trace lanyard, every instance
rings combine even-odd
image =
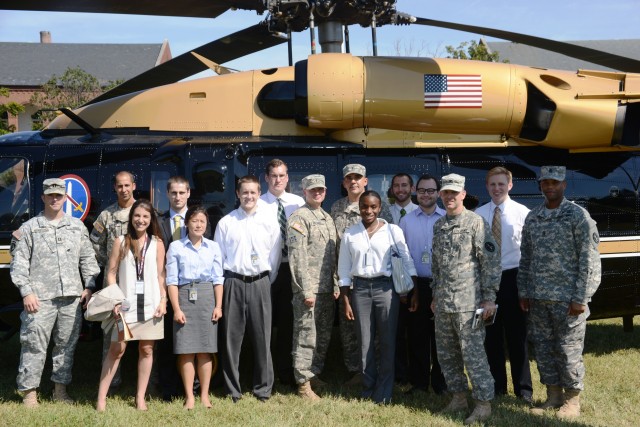
[[[150,240],[145,232],[145,239],[141,253],[139,261],[135,259],[136,266],[137,280],[144,280],[144,269],[145,259],[146,253],[150,244]]]

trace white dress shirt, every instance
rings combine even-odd
[[[417,276],[416,271],[403,236],[402,230],[397,226],[386,222],[385,220],[379,219],[384,224],[370,237],[361,221],[347,228],[344,233],[340,246],[340,251],[338,265],[339,286],[351,286],[353,277],[371,278],[384,276],[391,277],[391,249],[394,244],[394,239],[406,271],[412,276]],[[391,236],[390,231],[393,235],[393,241]]]
[[[390,206],[393,222],[394,224],[398,225],[400,221],[401,217],[401,209],[405,209],[405,215],[416,210],[419,206],[410,201],[405,207],[401,206],[396,203]]]
[[[497,206],[492,201],[476,209],[475,212],[484,218],[490,228],[492,223],[495,210],[496,207],[500,207],[501,221],[501,266],[503,271],[509,269],[518,268],[521,256],[520,251],[522,236],[522,230],[526,216],[530,212],[527,207],[508,198],[502,204]]]
[[[281,259],[281,238],[279,224],[276,217],[272,213],[271,209],[262,203],[258,203],[256,211],[249,215],[240,207],[236,209],[221,219],[216,228],[214,239],[220,247],[222,255],[224,269],[243,275],[256,275],[267,270],[272,283],[276,278]],[[258,258],[254,261],[253,256]]]

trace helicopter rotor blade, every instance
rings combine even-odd
[[[490,28],[448,22],[416,17],[414,24],[446,28],[494,37],[551,51],[613,69],[622,71],[640,73],[640,61],[638,60],[602,51],[565,42],[557,41],[539,37]]]
[[[207,65],[194,56],[192,51],[206,58],[215,58],[218,64],[223,63],[266,49],[286,42],[286,39],[268,31],[267,27],[263,22],[206,44],[176,57],[124,82],[118,86],[90,101],[86,105],[154,87],[173,83],[208,69]]]

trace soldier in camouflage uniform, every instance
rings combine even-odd
[[[114,178],[114,189],[117,195],[117,202],[109,206],[101,212],[98,218],[94,223],[90,238],[99,264],[102,269],[106,269],[108,266],[109,258],[112,251],[113,244],[117,238],[127,233],[127,226],[129,218],[130,209],[135,201],[133,193],[136,189],[135,178],[132,173],[125,171],[119,171]],[[111,331],[105,330],[103,336],[103,354],[102,358],[103,362],[108,352],[111,342]],[[112,387],[118,387],[122,382],[119,365],[112,381]],[[104,274],[103,286],[108,286],[106,270]]]
[[[449,391],[453,393],[453,398],[444,411],[451,412],[467,409],[468,378],[465,374],[465,367],[471,382],[475,408],[469,417],[465,419],[465,425],[487,419],[491,413],[491,401],[494,396],[494,381],[490,371],[484,347],[485,332],[483,324],[477,328],[472,327],[475,311],[479,308],[484,308],[483,318],[487,319],[495,314],[495,300],[501,277],[500,256],[489,226],[482,217],[465,209],[462,203],[466,194],[464,190],[465,178],[454,173],[442,178],[442,187],[440,193],[447,215],[437,220],[434,226],[433,249],[432,253],[433,293],[432,309],[435,314],[435,329],[438,357]]]
[[[289,262],[292,276],[293,306],[293,364],[295,380],[298,385],[298,395],[305,399],[315,400],[319,399],[311,387],[317,377],[322,371],[330,341],[334,317],[335,301],[340,293],[333,280],[337,262],[336,247],[336,229],[331,216],[320,207],[326,196],[325,179],[323,175],[310,175],[302,179],[302,183],[306,204],[294,212],[288,220],[287,239],[289,251]]]
[[[582,356],[586,327],[586,320],[589,314],[588,303],[600,283],[601,270],[600,257],[598,251],[599,237],[596,225],[586,210],[564,198],[566,168],[562,166],[542,166],[539,182],[546,201],[531,211],[524,222],[518,285],[521,309],[529,313],[529,337],[534,346],[536,360],[542,383],[547,386],[547,401],[531,411],[540,415],[545,409],[560,408],[556,415],[562,418],[574,418],[580,415],[579,393],[584,389],[583,381],[585,370]]]
[[[336,227],[338,239],[337,250],[339,254],[339,242],[347,228],[361,221],[360,213],[358,204],[361,194],[365,191],[368,181],[366,177],[366,168],[360,164],[347,164],[343,169],[343,186],[349,195],[334,202],[330,211]],[[345,384],[359,386],[362,382],[360,352],[357,341],[355,318],[352,313],[349,300],[345,298],[339,298],[339,327],[345,365],[352,378]],[[379,217],[390,223],[394,223],[388,203],[383,202]],[[345,314],[345,304],[352,315],[347,318]],[[336,287],[338,278],[334,276]]]
[[[72,403],[66,392],[66,386],[71,382],[74,351],[78,340],[82,319],[81,303],[85,306],[91,296],[99,270],[91,245],[88,231],[80,220],[64,214],[62,207],[66,197],[65,181],[58,178],[44,179],[42,199],[45,205],[44,212],[23,224],[13,235],[10,273],[13,282],[23,297],[24,311],[20,314],[21,323],[20,336],[21,354],[17,380],[18,390],[24,393],[23,402],[27,407],[38,406],[36,391],[40,384],[49,342],[52,334],[54,343],[52,354],[53,366],[51,380],[55,383],[54,400]]]

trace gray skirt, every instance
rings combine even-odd
[[[186,285],[178,287],[180,309],[184,314],[187,322],[183,325],[173,322],[174,354],[215,353],[218,351],[217,340],[217,331],[218,327],[217,322],[211,321],[215,305],[215,300],[212,283],[193,285],[197,292],[197,301],[189,301],[189,290],[192,285]]]

